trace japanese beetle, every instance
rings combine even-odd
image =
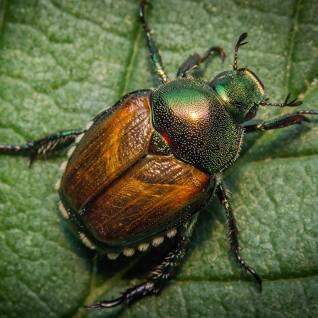
[[[235,47],[233,69],[219,74],[211,83],[190,77],[192,70],[214,54],[225,57],[223,50],[218,47],[212,47],[202,56],[196,53],[188,58],[179,68],[176,79],[170,81],[164,70],[160,55],[153,41],[144,16],[145,0],[140,5],[140,18],[146,37],[153,68],[162,84],[154,90],[140,90],[126,95],[110,109],[101,113],[84,129],[66,130],[23,145],[0,145],[0,153],[29,155],[33,161],[38,156],[46,154],[75,142],[75,148],[70,149],[68,162],[62,165],[63,177],[57,184],[61,200],[59,206],[63,215],[74,227],[85,245],[114,259],[121,253],[131,257],[136,250],[145,251],[150,245],[159,246],[165,238],[177,237],[176,243],[160,264],[154,269],[149,279],[143,283],[126,290],[119,298],[89,306],[93,308],[112,307],[148,294],[158,293],[165,281],[171,278],[184,256],[198,212],[215,192],[224,207],[229,224],[231,248],[239,264],[261,285],[261,277],[241,258],[235,220],[221,173],[238,158],[244,133],[287,127],[308,120],[305,115],[318,114],[315,110],[297,112],[269,121],[254,123],[245,123],[255,117],[259,106],[298,106],[301,102],[287,98],[283,103],[270,103],[265,97],[263,84],[253,72],[246,68],[238,68],[237,55],[240,46],[244,45],[247,34],[243,32]]]

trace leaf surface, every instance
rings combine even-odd
[[[233,193],[232,200],[239,227],[243,255],[264,279],[263,293],[259,293],[250,278],[241,271],[228,253],[227,231],[222,209],[215,200],[201,213],[186,260],[177,276],[163,291],[159,297],[148,297],[127,308],[88,312],[83,306],[104,298],[114,297],[139,279],[126,274],[133,264],[120,261],[118,266],[106,260],[98,260],[73,236],[57,211],[58,196],[54,189],[55,182],[60,177],[59,166],[65,159],[65,154],[36,162],[30,170],[26,158],[0,156],[0,317],[207,317],[318,317],[318,118],[310,124],[248,136],[240,158],[225,174],[225,181]],[[138,19],[138,2],[125,0],[110,1],[60,0],[0,0],[0,143],[22,143],[62,129],[82,127],[99,112],[115,103],[123,94],[136,89],[153,87],[154,83],[149,69],[148,54]],[[304,99],[303,109],[318,109],[318,2],[313,0],[254,1],[250,0],[202,1],[178,0],[170,1],[156,0],[149,11],[149,21],[171,79],[183,61],[194,52],[202,53],[210,46],[223,46],[229,57],[224,64],[215,58],[206,68],[205,79],[211,79],[222,70],[230,68],[234,45],[239,35],[247,30],[249,44],[239,51],[239,66],[249,66],[264,82],[267,94],[273,100],[283,100],[289,92]],[[292,110],[264,109],[257,117],[267,119]]]

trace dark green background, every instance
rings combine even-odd
[[[117,295],[126,285],[138,281],[122,275],[127,269],[124,263],[115,272],[117,266],[105,260],[94,262],[94,255],[86,250],[69,232],[57,209],[58,196],[53,187],[60,174],[58,167],[65,159],[65,155],[38,162],[29,170],[26,158],[0,157],[0,317],[256,317],[318,317],[318,117],[312,124],[250,136],[239,161],[226,172],[226,181],[233,193],[232,200],[239,226],[243,255],[265,279],[263,294],[258,293],[254,283],[242,273],[229,256],[226,228],[222,210],[216,202],[201,213],[188,256],[180,272],[159,297],[148,297],[126,309],[87,313],[82,306],[103,298]],[[118,98],[129,91],[153,86],[143,36],[137,18],[138,2],[125,0],[37,0],[0,0],[0,6],[3,17],[0,39],[0,143],[20,143],[66,128],[82,127],[97,113],[115,103]],[[265,84],[268,96],[273,100],[282,100],[288,92],[305,99],[304,109],[318,109],[318,61],[318,2],[314,0],[253,1],[249,0],[173,1],[155,0],[148,16],[168,71],[171,76],[190,53],[195,51],[202,52],[212,44],[225,47],[228,57],[224,65],[216,59],[207,67],[206,78],[211,79],[219,71],[230,68],[234,44],[240,33],[249,31],[249,44],[240,51],[239,66],[248,66],[256,72]],[[278,109],[261,110],[260,117],[269,118],[282,112]]]

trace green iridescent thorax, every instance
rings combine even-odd
[[[242,130],[225,108],[220,101],[217,95],[206,82],[193,79],[177,79],[161,86],[151,94],[152,119],[154,128],[159,132],[169,145],[172,153],[179,159],[185,162],[189,163],[205,172],[212,174],[219,172],[230,164],[237,156],[240,146]]]
[[[264,87],[262,83],[253,72],[248,69],[239,69],[236,70],[224,72],[218,75],[210,84],[210,85],[217,94],[222,102],[226,107],[236,121],[240,123],[255,116],[259,104],[264,98]]]

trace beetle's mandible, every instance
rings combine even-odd
[[[37,158],[74,144],[68,151],[68,161],[61,166],[63,175],[56,185],[60,197],[59,208],[64,218],[68,220],[79,237],[86,246],[115,260],[119,255],[131,256],[159,245],[166,239],[175,238],[170,250],[145,281],[126,290],[117,299],[101,301],[88,307],[93,308],[108,308],[159,292],[166,281],[172,277],[184,257],[198,213],[215,193],[224,208],[229,228],[229,243],[234,256],[240,266],[254,277],[260,288],[263,280],[241,256],[236,222],[222,175],[225,169],[234,163],[239,156],[244,134],[282,128],[308,121],[307,115],[318,115],[318,110],[297,111],[268,121],[248,122],[256,116],[259,107],[297,107],[302,102],[288,97],[281,103],[272,102],[266,97],[263,83],[253,71],[247,68],[240,68],[238,64],[238,52],[240,47],[246,44],[247,33],[242,33],[235,46],[232,69],[221,73],[210,82],[192,77],[191,73],[199,65],[215,55],[224,60],[225,54],[222,48],[216,46],[209,49],[202,55],[194,52],[178,69],[176,79],[169,79],[145,18],[145,7],[148,1],[142,1],[139,10],[140,21],[145,34],[153,70],[161,84],[157,88],[135,91],[124,96],[112,107],[100,113],[83,129],[73,129],[62,131],[22,145],[0,145],[0,153],[30,156],[31,162]]]

